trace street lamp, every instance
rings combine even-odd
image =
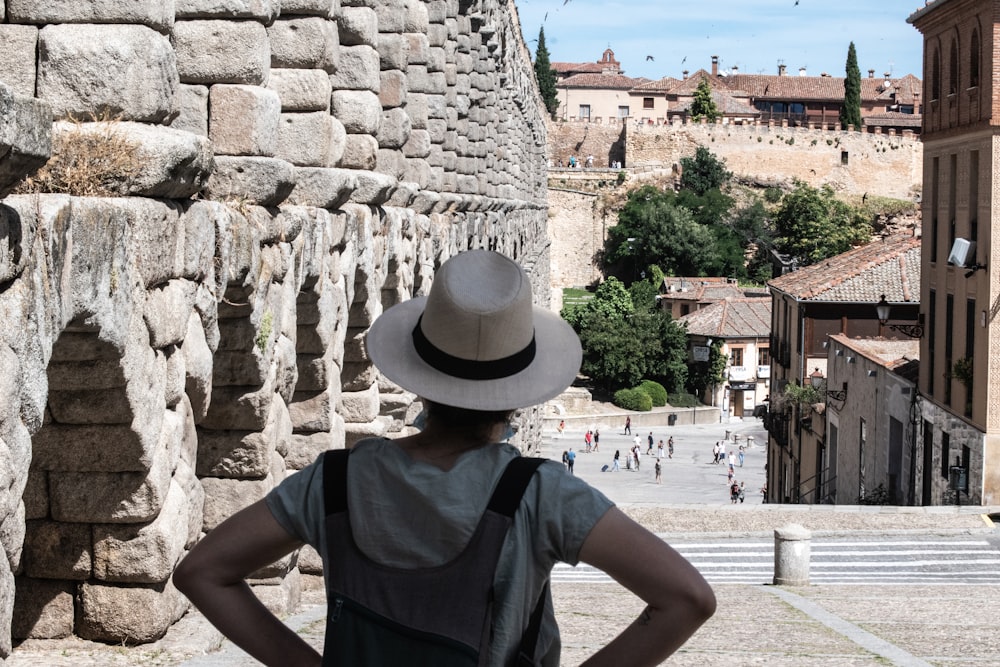
[[[847,392],[847,382],[844,382],[841,390],[825,390],[825,377],[818,367],[808,376],[811,386],[815,389],[822,392],[824,396],[828,397],[834,400],[842,402],[845,401]]]
[[[923,314],[918,314],[918,324],[887,324],[890,317],[891,307],[883,293],[875,307],[878,319],[881,325],[897,331],[911,338],[918,338],[922,337],[924,332],[923,321]]]

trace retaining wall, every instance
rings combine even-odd
[[[385,307],[428,290],[436,266],[470,246],[499,250],[523,264],[532,278],[539,303],[547,305],[549,278],[545,204],[545,135],[531,68],[512,4],[495,0],[297,0],[217,3],[208,0],[60,3],[6,0],[0,11],[0,196],[44,163],[51,151],[93,135],[112,136],[133,147],[142,169],[117,181],[118,197],[41,193],[8,195],[0,204],[0,523],[0,657],[11,653],[12,638],[78,636],[116,643],[153,641],[189,607],[168,580],[175,564],[202,534],[329,448],[349,446],[364,436],[403,432],[413,415],[415,398],[380,377],[364,354],[364,332]],[[254,575],[255,590],[272,609],[289,610],[297,601],[300,571],[319,572],[318,556],[308,548]],[[531,409],[522,415],[518,443],[535,442],[542,417]]]

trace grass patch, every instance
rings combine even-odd
[[[114,119],[96,118],[90,124],[73,119],[67,130],[65,124],[52,136],[52,155],[48,162],[33,175],[21,182],[14,191],[18,194],[59,193],[81,196],[121,196],[128,193],[129,187],[142,171],[145,165],[140,155],[141,145],[127,136],[120,128],[120,121]]]
[[[572,305],[574,306],[579,305],[594,298],[594,294],[584,289],[574,288],[563,288],[563,307]]]

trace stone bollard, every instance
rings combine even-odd
[[[809,586],[810,551],[811,532],[799,524],[789,524],[774,531],[775,546],[774,555],[774,574],[773,585],[802,586]]]

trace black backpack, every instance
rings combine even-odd
[[[543,459],[519,457],[509,462],[469,543],[457,557],[440,567],[411,569],[382,566],[369,559],[357,547],[351,531],[347,503],[347,472],[350,450],[330,450],[324,456],[324,485],[328,560],[326,578],[328,609],[323,666],[438,667],[487,665],[492,627],[493,579],[503,543],[527,485]],[[516,662],[517,667],[536,665],[534,654],[549,589],[546,583],[523,634]]]

